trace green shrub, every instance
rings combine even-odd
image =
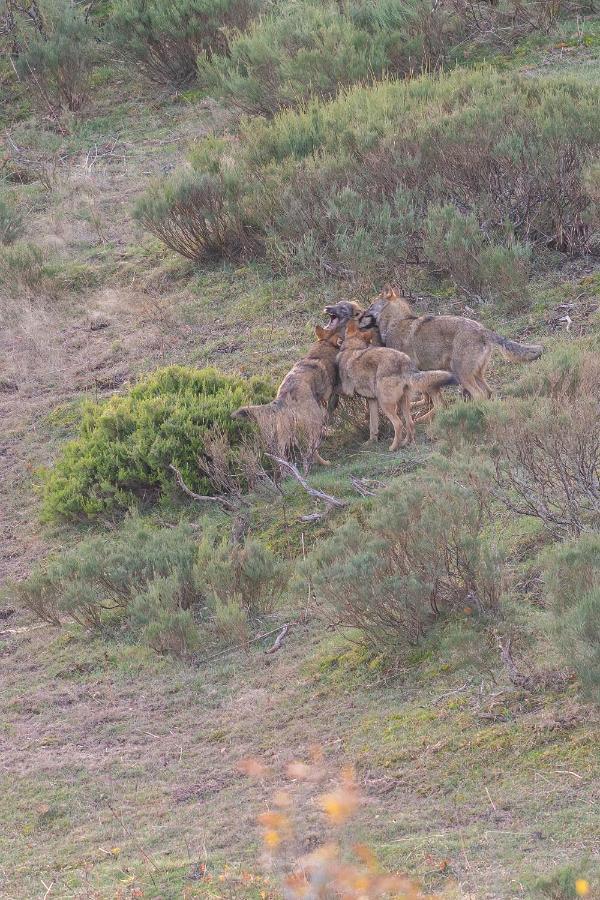
[[[493,611],[498,601],[500,575],[498,551],[485,538],[487,515],[482,493],[462,475],[434,471],[429,475],[397,479],[379,495],[377,504],[364,521],[354,519],[346,523],[313,551],[302,568],[310,577],[325,614],[332,621],[360,629],[365,639],[379,650],[395,653],[418,641],[428,627],[441,613],[466,607],[482,613]]]
[[[198,588],[213,606],[226,606],[232,600],[252,617],[269,614],[273,610],[278,590],[281,586],[282,572],[274,554],[258,540],[247,538],[243,544],[232,545],[227,541],[206,533],[199,545],[195,572]]]
[[[6,245],[11,244],[23,234],[23,217],[11,202],[0,197],[0,244]]]
[[[216,258],[238,260],[260,254],[261,242],[246,203],[240,181],[240,173],[221,171],[216,173],[187,173],[151,189],[138,201],[134,213],[136,219],[149,231],[155,235],[171,249],[192,260],[205,261]]]
[[[598,233],[598,206],[586,174],[600,144],[600,126],[597,114],[599,87],[569,78],[535,79],[485,70],[457,70],[441,78],[428,76],[403,82],[386,81],[371,87],[354,88],[331,102],[312,100],[300,112],[284,111],[270,121],[255,119],[242,125],[239,142],[196,158],[194,175],[156,185],[139,207],[138,219],[171,247],[196,259],[206,256],[261,256],[265,251],[277,268],[320,268],[324,260],[382,278],[407,262],[427,262],[432,270],[450,273],[457,283],[484,296],[501,296],[514,303],[524,290],[531,246],[551,247],[571,254],[594,248]]]
[[[508,392],[519,397],[547,397],[569,403],[578,398],[593,397],[600,398],[600,342],[597,337],[576,341],[568,340],[554,342],[534,365],[525,367],[518,380],[508,386]]]
[[[452,203],[439,206],[430,205],[425,225],[426,231],[423,247],[424,256],[435,268],[451,276],[457,286],[474,291],[483,296],[522,297],[526,290],[529,253],[528,248],[515,244],[504,246],[491,243],[482,230],[479,222],[474,214],[462,215]]]
[[[115,0],[107,30],[114,47],[123,59],[136,65],[152,81],[177,87],[193,81],[196,75],[196,61],[198,54],[210,61],[215,53],[227,54],[229,45],[227,34],[230,27],[243,28],[259,7],[261,0],[170,0],[169,4],[157,0]]]
[[[600,701],[600,535],[596,533],[581,536],[576,540],[554,546],[547,550],[542,559],[542,568],[545,586],[554,619],[554,633],[557,645],[563,653],[567,664],[574,667],[586,691]]]
[[[272,395],[270,387],[260,379],[245,380],[209,369],[198,370],[173,365],[144,378],[128,392],[101,403],[89,403],[84,406],[78,437],[65,446],[55,466],[45,475],[43,487],[43,517],[50,520],[93,516],[112,508],[127,508],[135,498],[155,497],[171,489],[174,474],[168,469],[171,464],[177,467],[189,488],[201,494],[211,493],[213,489],[207,475],[202,473],[199,463],[207,440],[217,431],[227,436],[230,444],[230,465],[237,468],[236,455],[249,428],[230,414],[242,404],[268,401]]]
[[[230,43],[229,54],[199,58],[199,77],[208,90],[215,92],[248,113],[270,115],[283,108],[300,104],[311,96],[332,97],[342,88],[357,82],[364,82],[386,73],[403,75],[426,66],[432,68],[441,62],[446,48],[456,36],[458,20],[453,20],[455,28],[449,27],[435,49],[431,44],[427,47],[423,30],[430,8],[419,0],[397,5],[388,1],[342,3],[289,0],[275,6],[270,13],[254,21],[247,32],[234,36]],[[439,31],[449,18],[441,7],[434,16]]]
[[[577,881],[582,878],[582,868],[571,865],[561,867],[537,879],[532,887],[533,897],[548,900],[576,900],[581,895],[577,892],[576,885]]]
[[[145,590],[136,595],[131,602],[128,616],[133,632],[138,634],[140,640],[148,645],[158,653],[172,653],[180,656],[197,649],[200,643],[200,635],[192,611],[182,606],[182,595],[187,585],[183,586],[178,575],[172,573],[167,576],[153,578]]]
[[[494,469],[490,473],[496,497],[511,513],[538,519],[553,536],[563,538],[596,529],[600,523],[600,439],[598,431],[598,398],[600,394],[600,370],[595,359],[585,374],[594,370],[595,379],[586,382],[586,390],[566,400],[566,395],[531,397],[510,401],[481,401],[471,404],[456,403],[438,413],[434,428],[436,434],[451,451],[467,448],[472,456],[477,447],[494,461]]]
[[[91,21],[86,17],[83,9],[64,0],[57,0],[44,8],[43,27],[30,33],[26,43],[16,59],[18,74],[28,82],[33,94],[41,105],[51,110],[58,109],[79,110],[87,99],[90,83],[91,72],[98,59],[98,33]]]
[[[24,289],[35,289],[40,283],[43,277],[44,263],[44,256],[40,248],[30,243],[18,241],[10,246],[0,247],[0,282],[14,291],[20,291]]]
[[[85,627],[100,628],[115,622],[121,623],[134,636],[161,652],[170,651],[181,653],[194,648],[198,638],[197,629],[190,607],[196,598],[193,574],[196,551],[191,529],[183,524],[173,528],[154,528],[136,517],[126,520],[115,536],[88,538],[74,548],[51,558],[28,578],[13,588],[19,602],[43,620],[58,626],[65,619],[71,619]]]

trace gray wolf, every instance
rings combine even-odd
[[[345,335],[337,358],[341,393],[347,396],[359,395],[368,399],[370,422],[370,440],[377,440],[379,424],[378,405],[393,425],[394,438],[389,450],[394,451],[414,440],[414,423],[411,413],[411,400],[416,393],[437,394],[443,386],[457,383],[456,377],[449,371],[435,370],[420,373],[407,354],[390,348],[370,346],[374,330],[360,330],[355,320],[351,319],[346,326]],[[404,423],[404,437],[402,438],[402,419]]]

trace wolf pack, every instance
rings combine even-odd
[[[339,398],[361,397],[367,401],[369,413],[369,442],[378,441],[380,410],[393,426],[394,436],[389,449],[395,451],[415,440],[415,425],[430,422],[439,407],[444,404],[442,390],[449,385],[459,386],[466,401],[492,397],[492,392],[486,380],[486,371],[495,346],[511,361],[533,361],[542,355],[542,346],[518,343],[502,336],[469,317],[446,315],[417,315],[404,294],[393,287],[387,287],[365,308],[356,302],[344,300],[324,308],[329,323],[315,328],[316,341],[284,378],[273,401],[267,404],[242,407],[233,415],[255,421],[265,443],[274,456],[285,459],[299,452],[306,472],[314,462],[329,465],[318,451]]]

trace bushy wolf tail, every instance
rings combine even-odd
[[[309,410],[300,410],[279,397],[267,404],[242,407],[233,413],[233,417],[253,420],[257,425],[265,446],[273,453],[282,456],[287,456],[293,446],[297,446],[301,448],[305,445],[312,448],[325,423],[326,411],[318,405]]]
[[[537,359],[542,355],[543,347],[539,345],[528,345],[513,341],[502,336],[495,332],[488,331],[487,336],[490,341],[500,347],[501,351],[507,360],[514,362],[525,361],[533,361]]]
[[[280,433],[284,424],[283,419],[287,419],[280,400],[276,399],[269,403],[260,405],[251,405],[242,407],[233,413],[234,418],[253,420],[257,425],[266,446],[279,450],[281,444]]]
[[[427,394],[447,386],[460,384],[455,375],[448,371],[444,370],[432,370],[430,371],[422,371],[414,373],[410,378],[411,386],[422,393]]]

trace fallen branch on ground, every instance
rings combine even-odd
[[[306,480],[300,473],[296,466],[284,459],[267,453],[267,456],[289,471],[291,475],[295,478],[309,495],[331,507],[339,508],[343,508],[347,506],[347,502],[333,496],[310,486]]]
[[[186,485],[180,472],[173,464],[169,464],[169,468],[174,472],[177,484],[186,495],[192,499],[199,502],[207,501],[219,503],[224,508],[230,511],[237,511],[240,504],[244,502],[240,497],[234,501],[224,495],[201,495],[194,492]]]
[[[260,634],[249,640],[249,644],[255,643],[278,632],[282,632],[283,628],[290,628],[295,622],[285,623],[282,629],[281,625],[267,632]],[[231,646],[209,657],[199,660],[199,663],[205,664],[213,660],[242,649],[238,646]]]
[[[263,652],[267,654],[271,654],[279,650],[283,643],[286,637],[290,627],[290,623],[286,623],[281,630],[277,636],[272,646]]]
[[[376,479],[360,478],[356,476],[351,476],[350,479],[355,490],[363,497],[371,497],[376,495],[377,491],[385,486],[384,483]],[[370,489],[375,487],[375,490]]]

